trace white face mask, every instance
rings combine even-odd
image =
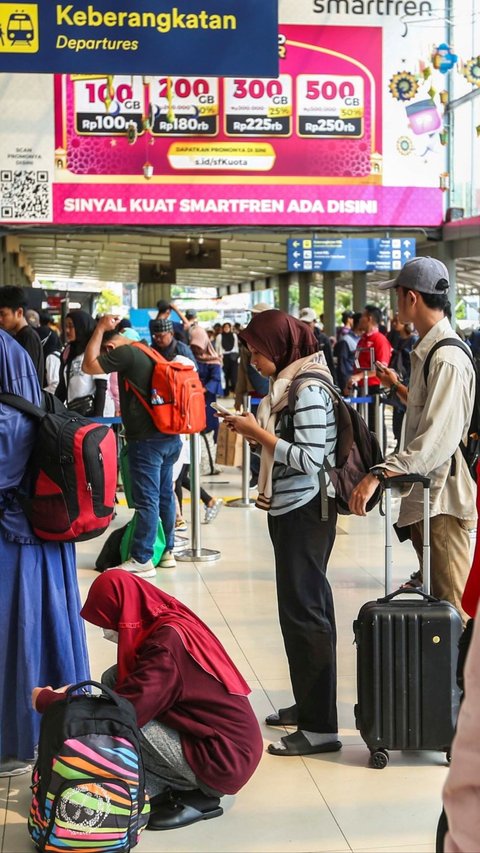
[[[104,638],[114,643],[118,644],[118,631],[116,631],[112,629],[102,629]]]

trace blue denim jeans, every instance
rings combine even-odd
[[[161,518],[165,535],[167,550],[172,550],[174,545],[175,507],[172,474],[173,465],[180,453],[181,445],[180,436],[154,437],[148,439],[128,442],[128,458],[132,484],[132,495],[137,515],[137,519],[131,551],[132,557],[143,564],[152,558],[159,517]]]

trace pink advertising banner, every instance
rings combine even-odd
[[[385,86],[382,55],[385,33],[381,26],[291,25],[279,26],[280,75],[277,79],[200,77],[65,75],[55,77],[55,163],[49,218],[58,225],[241,225],[358,226],[436,226],[442,223],[442,193],[436,186],[425,186],[413,172],[405,179],[391,164],[391,150],[383,151]]]
[[[90,186],[75,184],[59,184],[54,189],[54,219],[58,224],[80,223],[90,225],[101,223],[105,225],[132,223],[143,225],[164,225],[174,223],[189,225],[240,223],[247,225],[330,225],[334,223],[340,225],[370,226],[381,223],[405,226],[439,224],[434,211],[438,209],[438,190],[430,188],[412,188],[365,186],[336,187],[314,186],[231,186],[227,187],[190,185],[148,186],[108,184]]]

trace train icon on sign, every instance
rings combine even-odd
[[[33,23],[31,17],[27,13],[21,12],[17,12],[11,14],[8,20],[7,29],[7,37],[13,46],[18,41],[22,41],[28,43],[32,43],[35,35]]]
[[[8,3],[0,2],[0,53],[20,54],[18,53],[30,54],[37,53],[39,49],[39,23],[38,4],[30,3]]]

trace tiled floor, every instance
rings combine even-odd
[[[377,514],[365,519],[342,517],[329,572],[334,591],[339,634],[338,654],[340,731],[344,749],[336,754],[306,758],[265,756],[251,782],[235,797],[224,797],[224,817],[165,834],[144,832],[137,853],[160,851],[191,853],[257,853],[365,851],[396,853],[427,853],[434,850],[434,837],[446,767],[442,753],[392,753],[389,766],[381,772],[368,767],[368,752],[355,728],[353,713],[355,698],[355,650],[351,624],[363,602],[377,596],[382,591],[383,523]],[[225,507],[210,526],[202,526],[203,546],[221,550],[221,559],[214,563],[179,563],[176,570],[158,571],[156,583],[185,602],[215,631],[252,687],[252,702],[260,721],[276,707],[291,704],[288,674],[276,613],[273,562],[263,511]],[[29,777],[17,777],[0,787],[1,850],[7,853],[31,850],[26,824],[29,801]],[[102,640],[100,630],[88,625],[92,673],[96,677],[113,661],[114,646]],[[91,568],[102,541],[94,540],[78,547],[79,579],[83,596],[97,575]],[[221,475],[204,484],[215,495],[232,497],[240,495],[240,475],[235,469],[228,469]],[[396,581],[407,577],[415,563],[407,543],[396,548]],[[265,745],[278,738],[278,731],[263,727]],[[114,523],[120,525],[128,510],[122,510]]]

